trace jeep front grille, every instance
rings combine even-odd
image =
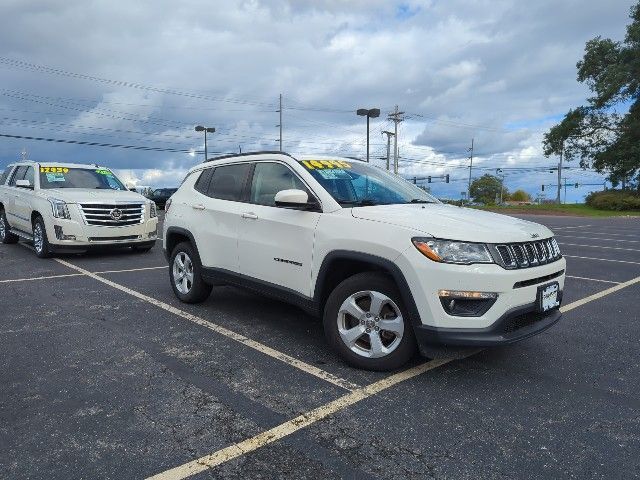
[[[533,242],[501,244],[493,246],[492,249],[499,264],[508,269],[525,268],[546,264],[556,261],[562,257],[561,253],[555,238],[551,238]]]
[[[141,203],[105,204],[98,204],[84,203],[79,205],[84,220],[87,225],[100,226],[117,227],[134,225],[144,223],[145,211],[145,205]]]

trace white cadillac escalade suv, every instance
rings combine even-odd
[[[166,207],[163,248],[170,263],[170,280],[176,296],[185,303],[205,301],[213,285],[231,284],[280,298],[323,318],[327,341],[353,366],[377,370],[395,369],[405,363],[418,349],[428,357],[435,351],[513,343],[544,331],[559,320],[566,263],[550,230],[542,225],[502,215],[446,205],[407,181],[361,161],[339,158],[296,158],[277,151],[219,157],[192,168]]]
[[[47,162],[43,163],[25,161],[9,165],[0,176],[0,242],[5,243],[15,243],[22,237],[33,242],[36,254],[43,259],[55,253],[80,252],[99,246],[132,247],[137,250],[148,251],[155,243],[157,235],[157,217],[155,204],[137,193],[128,191],[120,180],[107,168],[95,165],[85,165]]]

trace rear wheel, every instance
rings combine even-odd
[[[18,242],[19,238],[18,236],[10,232],[10,228],[6,218],[5,212],[3,208],[0,208],[0,241],[4,244],[13,244]]]
[[[50,246],[47,237],[45,225],[42,217],[39,216],[34,219],[33,225],[33,243],[36,254],[39,258],[49,258],[51,254]]]
[[[383,371],[396,369],[405,364],[416,353],[416,343],[412,325],[408,318],[401,296],[394,282],[387,275],[371,272],[355,275],[341,282],[329,296],[325,309],[323,322],[327,339],[346,361],[353,366],[366,369]]]
[[[182,242],[175,247],[171,255],[169,272],[171,284],[175,294],[180,301],[187,303],[199,303],[207,299],[211,292],[212,286],[204,281],[201,276],[202,270],[198,255],[190,242]]]

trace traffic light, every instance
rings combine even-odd
[[[450,178],[449,174],[446,174],[445,178],[445,182],[448,183],[449,183],[450,179]]]
[[[544,191],[545,190],[545,186],[544,183],[541,187],[541,191]]]
[[[431,183],[432,181],[432,177],[430,176],[428,176],[428,183]]]

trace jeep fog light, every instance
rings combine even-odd
[[[476,317],[481,316],[488,311],[497,299],[498,294],[494,292],[462,291],[450,290],[439,290],[438,293],[441,303],[446,313],[453,316],[472,317]]]

